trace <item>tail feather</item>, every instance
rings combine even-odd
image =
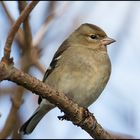
[[[48,112],[53,108],[48,107],[47,109],[46,107],[44,108],[39,106],[36,110],[34,114],[33,112],[33,114],[21,127],[18,132],[24,134],[30,134],[35,128],[39,122],[44,116],[47,112]]]

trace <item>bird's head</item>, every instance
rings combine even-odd
[[[82,44],[80,45],[86,46],[91,48],[91,46],[94,50],[94,48],[97,49],[98,47],[102,47],[107,48],[103,46],[106,46],[114,42],[115,42],[115,40],[111,38],[110,39],[107,35],[102,29],[95,25],[87,23],[86,23],[84,24],[83,24],[71,34],[70,39],[73,43],[78,44]]]

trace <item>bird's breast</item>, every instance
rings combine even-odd
[[[50,84],[58,90],[65,93],[67,96],[82,106],[86,107],[93,103],[101,93],[107,83],[108,80],[110,75],[111,67],[109,59],[107,55],[108,54],[99,54],[87,51],[88,52],[84,51],[78,50],[80,51],[76,51],[67,53],[67,52],[62,55],[61,59],[58,64],[58,65],[52,73],[48,76],[47,80],[49,84]]]

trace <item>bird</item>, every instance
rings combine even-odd
[[[69,36],[60,46],[54,55],[54,56],[50,65],[50,68],[45,71],[44,77],[42,81],[58,91],[62,92],[69,98],[80,106],[87,108],[93,103],[95,102],[102,92],[107,84],[110,77],[111,71],[111,62],[107,50],[107,45],[108,45],[116,41],[112,38],[108,37],[104,30],[96,25],[89,23],[83,23],[69,35]],[[26,134],[30,134],[35,128],[41,119],[51,110],[56,107],[56,106],[40,96],[39,95],[38,102],[39,106],[38,107],[33,114],[19,129],[19,133]]]

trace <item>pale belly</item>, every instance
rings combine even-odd
[[[79,104],[80,106],[87,107],[93,103],[99,96],[102,92],[107,83],[110,74],[110,70],[105,70],[109,68],[105,67],[102,67],[97,70],[97,72],[93,69],[88,70],[84,70],[84,73],[82,70],[76,71],[78,70],[70,70],[66,68],[62,69],[61,67],[61,72],[58,73],[59,70],[60,72],[59,66],[56,70],[52,72],[52,73],[47,79],[46,83],[47,83],[52,86],[59,91],[63,92],[65,94],[71,99],[75,102]],[[106,71],[108,72],[103,72]]]

